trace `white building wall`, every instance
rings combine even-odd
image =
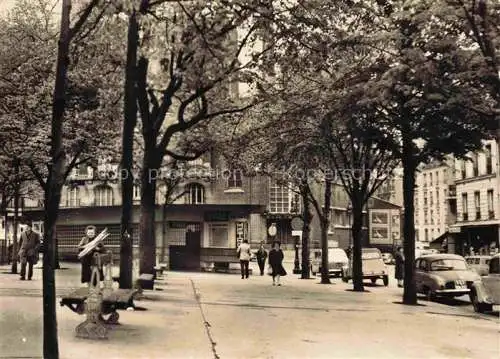
[[[415,223],[417,240],[421,242],[429,242],[437,238],[448,230],[448,225],[447,220],[449,212],[448,202],[447,200],[449,187],[453,182],[454,178],[453,161],[448,161],[438,164],[430,164],[421,168],[416,177],[415,206]]]

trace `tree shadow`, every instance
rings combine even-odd
[[[394,301],[391,303],[396,304],[403,305],[411,307],[413,306],[414,307],[427,307],[425,306],[427,305],[423,304],[417,302],[416,304],[407,304],[402,302],[404,301]]]
[[[364,291],[356,291],[353,289],[347,289],[344,291],[348,292],[359,293],[371,293],[371,291],[364,289]]]

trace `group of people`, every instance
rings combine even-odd
[[[266,260],[268,259],[269,265],[268,274],[273,278],[273,286],[281,286],[280,277],[287,275],[287,273],[283,266],[284,253],[281,249],[281,245],[279,241],[274,241],[271,250],[267,252],[264,246],[264,242],[261,242],[260,246],[256,254],[257,261],[261,276],[265,275],[264,274]],[[249,279],[249,264],[252,254],[248,240],[243,240],[239,247],[237,249],[237,253],[239,257],[241,270],[241,279]]]

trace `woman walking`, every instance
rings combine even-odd
[[[275,241],[272,248],[269,253],[269,264],[271,268],[271,275],[273,279],[273,286],[276,285],[281,286],[280,279],[281,276],[286,276],[287,273],[284,268],[282,264],[284,256],[283,252],[280,247],[280,242]]]
[[[395,278],[397,279],[398,283],[398,287],[403,287],[404,273],[404,264],[405,260],[402,247],[398,247],[395,256]]]

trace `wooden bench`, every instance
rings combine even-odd
[[[110,317],[105,321],[110,324],[117,324],[119,317],[117,310],[125,310],[131,307],[135,309],[134,296],[139,292],[135,289],[116,289],[109,293],[103,296],[101,315],[110,315]],[[89,288],[80,288],[61,299],[60,304],[62,306],[66,306],[74,312],[81,315],[85,313],[85,302],[89,295]]]

